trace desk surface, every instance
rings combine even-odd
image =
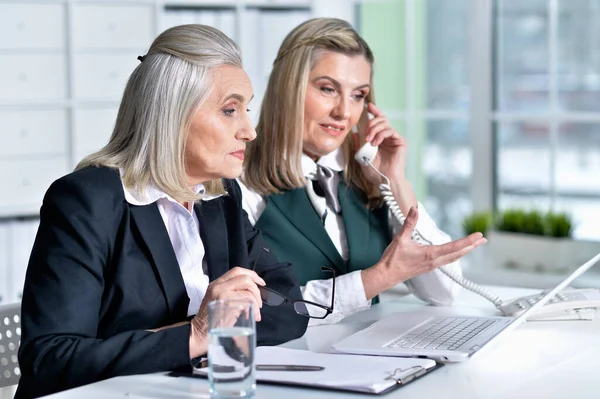
[[[422,379],[384,396],[387,399],[436,398],[592,398],[598,398],[598,376],[600,372],[600,314],[592,321],[528,322],[502,338],[496,347],[459,364],[450,364]],[[285,344],[286,347],[326,352],[331,344],[370,324],[385,315],[398,311],[420,310],[434,314],[497,315],[494,307],[483,299],[467,291],[462,292],[453,307],[428,307],[412,296],[403,297],[391,290],[385,296],[386,300],[368,310],[352,316],[335,325],[311,327],[303,337]],[[49,396],[54,399],[160,398],[164,399],[209,398],[207,381],[198,379],[169,377],[159,373],[155,374],[118,377]],[[256,397],[268,399],[285,397],[286,399],[327,397],[332,398],[365,398],[365,395],[278,386],[269,386],[258,384]],[[505,299],[535,292],[530,290],[500,287],[490,287],[491,291]]]

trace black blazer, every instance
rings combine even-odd
[[[22,374],[16,398],[36,397],[116,376],[164,371],[189,366],[189,324],[154,332],[148,330],[188,320],[187,311],[189,301],[177,260],[156,203],[145,206],[135,206],[126,202],[118,171],[103,167],[83,169],[67,175],[53,183],[46,194],[40,213],[40,225],[28,266],[22,302],[22,333],[19,362]],[[236,181],[224,180],[228,195],[195,205],[202,240],[205,247],[209,278],[213,281],[235,266],[248,267],[261,252],[256,271],[267,282],[267,286],[299,300],[302,296],[290,263],[277,263],[273,255],[262,250],[266,245],[258,231],[251,226],[241,205],[241,193]],[[291,306],[271,307],[264,305],[261,311],[262,319],[257,325],[257,344],[274,345],[302,336],[309,320],[296,314]]]

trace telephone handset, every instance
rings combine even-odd
[[[593,319],[595,308],[600,308],[600,290],[592,289],[590,290],[564,290],[528,319],[533,320],[544,320]],[[447,268],[441,266],[439,270],[459,285],[483,297],[492,303],[506,316],[517,316],[524,312],[527,306],[532,306],[541,295],[533,295],[506,301],[490,293],[482,287]],[[406,219],[393,195],[389,179],[378,170],[372,163],[377,153],[377,147],[366,141],[356,153],[354,157],[360,164],[370,167],[381,176],[384,182],[379,185],[382,196],[390,211],[402,225]],[[355,125],[354,132],[362,135],[366,131],[369,115],[366,105],[358,124],[358,130]]]
[[[378,148],[369,142],[364,142],[360,148],[355,155],[355,159],[361,164],[365,166],[369,166],[369,163],[373,161],[377,153]],[[364,134],[368,127],[368,123],[372,116],[368,111],[366,104],[365,107],[356,126],[354,128],[354,132],[359,134],[359,140],[364,140]]]

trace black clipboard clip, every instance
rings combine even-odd
[[[393,372],[389,373],[390,375],[385,380],[395,380],[398,385],[403,385],[407,384],[413,380],[427,373],[427,369],[426,369],[421,366],[414,366],[407,368],[396,368]],[[408,372],[405,376],[404,374]]]

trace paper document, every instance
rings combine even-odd
[[[429,359],[403,358],[320,353],[303,350],[290,349],[278,347],[257,347],[255,354],[255,364],[266,365],[278,364],[322,366],[325,370],[315,371],[256,371],[256,379],[260,382],[267,382],[283,384],[326,388],[378,394],[398,385],[402,385],[436,367],[436,362]],[[207,373],[207,368],[199,370],[201,374]]]

